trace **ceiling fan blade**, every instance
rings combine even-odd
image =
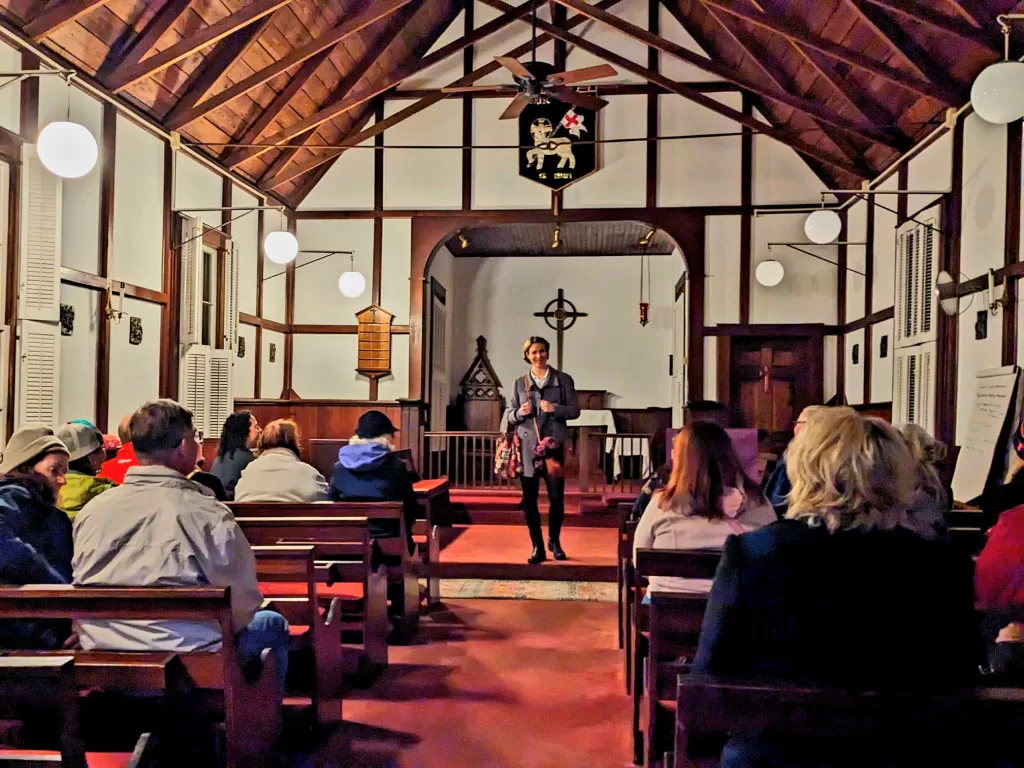
[[[554,99],[596,111],[598,111],[608,105],[607,101],[589,94],[580,93],[570,88],[562,87],[549,89],[549,93]]]
[[[510,71],[517,77],[525,79],[534,79],[534,77],[524,65],[516,59],[511,57],[500,57],[494,57],[497,62]]]
[[[520,94],[514,98],[507,108],[501,115],[499,119],[513,119],[518,118],[523,111],[530,102],[530,97]]]
[[[509,93],[517,93],[518,89],[514,86],[497,85],[446,87],[441,89],[443,93],[472,93],[476,92]]]
[[[569,85],[589,80],[605,78],[617,75],[617,71],[611,66],[606,64],[602,64],[569,71],[565,72],[552,74],[549,79],[564,85]]]

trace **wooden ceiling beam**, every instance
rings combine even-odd
[[[924,4],[919,0],[866,0],[870,3],[893,13],[925,25],[935,30],[951,34],[963,39],[973,42],[999,56],[1003,55],[998,34],[994,35],[983,29],[968,12],[965,17],[958,18],[934,10],[932,6]]]
[[[274,146],[282,144],[338,116],[357,108],[379,95],[397,86],[402,82],[523,18],[530,14],[531,3],[524,3],[520,7],[512,8],[500,16],[432,53],[408,64],[382,81],[354,95],[326,104],[316,113],[267,138],[264,146],[241,149],[233,160],[237,164],[270,151]],[[495,63],[496,69],[501,67]]]
[[[239,10],[183,39],[163,50],[137,62],[118,66],[111,73],[108,79],[108,86],[115,92],[120,92],[136,83],[159,73],[181,60],[207,47],[291,3],[294,0],[253,0],[252,4],[245,5]]]
[[[910,149],[910,140],[901,139],[892,132],[863,121],[858,122],[837,114],[815,102],[791,93],[783,82],[772,75],[769,80],[775,87],[767,87],[741,76],[731,68],[665,39],[610,13],[595,8],[585,0],[554,0],[568,8],[609,26],[626,35],[664,53],[738,85],[752,94],[780,102],[810,116],[814,119],[872,142],[879,142],[898,150]]]
[[[969,94],[962,84],[958,83],[946,69],[938,64],[933,57],[918,44],[915,39],[898,24],[884,10],[864,0],[847,0],[848,5],[853,8],[861,20],[866,24],[900,56],[923,77],[949,91],[963,90],[965,104],[969,99]]]
[[[346,98],[366,75],[384,52],[402,32],[426,0],[416,0],[401,13],[394,16],[387,29],[382,32],[353,68],[328,96],[326,101],[330,102]],[[264,179],[275,176],[288,166],[305,143],[309,142],[316,134],[316,128],[306,133],[294,138],[263,175]],[[243,144],[252,143],[256,141],[270,123],[261,117],[239,142]],[[234,168],[233,159],[230,153],[223,163],[229,168]],[[365,124],[366,119],[360,117],[357,121],[360,130]]]
[[[63,0],[52,8],[39,14],[25,25],[23,32],[32,40],[37,42],[84,15],[97,8],[107,4],[111,0]]]
[[[336,45],[407,5],[413,0],[378,0],[369,4],[363,11],[352,17],[343,20],[326,33],[277,60],[273,63],[190,108],[180,110],[165,125],[172,130],[178,130],[192,122],[238,98],[296,66],[310,60],[323,61],[325,52],[329,55]]]
[[[104,60],[97,70],[97,78],[102,82],[106,82],[118,68],[137,64],[149,53],[159,40],[191,7],[193,0],[168,0],[137,35],[130,26],[119,40],[112,45]]]
[[[976,6],[976,0],[945,0],[946,6],[956,13],[968,23],[978,28],[983,28],[989,20]]]
[[[707,5],[711,5],[742,20],[814,49],[828,56],[861,69],[917,94],[931,98],[949,107],[958,108],[966,102],[967,96],[963,89],[958,88],[951,90],[938,83],[928,81],[865,56],[861,53],[809,31],[793,19],[785,17],[766,16],[752,10],[737,0],[701,0]]]
[[[301,203],[312,191],[341,155],[339,154],[309,173],[290,200],[293,208],[297,208]],[[376,103],[370,102],[365,107],[353,123],[351,131],[342,140],[348,142],[350,138],[363,130],[376,110]]]
[[[351,145],[360,143],[440,102],[446,95],[440,89],[419,99],[415,102],[374,125],[346,138],[345,143]],[[313,158],[300,166],[289,168],[261,183],[261,187],[268,192],[333,160],[345,151],[347,147],[338,147]],[[449,87],[459,87],[472,85],[481,79],[501,69],[501,65],[492,60],[459,79],[451,83]],[[507,52],[504,57],[518,58],[531,51],[531,43],[527,42]],[[577,15],[565,24],[564,29],[569,30],[590,22],[588,18]],[[594,6],[608,10],[623,0],[599,0]],[[536,44],[540,47],[553,39],[551,35],[542,34],[537,36]]]
[[[216,48],[207,56],[185,91],[165,117],[165,123],[173,120],[176,115],[195,106],[205,98],[224,74],[234,66],[248,51],[272,22],[272,16],[268,15],[256,23],[237,31],[217,44]]]

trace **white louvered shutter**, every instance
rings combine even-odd
[[[897,247],[896,256],[894,316],[895,320],[895,345],[899,346],[910,335],[907,320],[908,305],[907,296],[907,232],[898,232],[897,237]]]
[[[180,248],[181,268],[181,285],[180,298],[181,304],[180,343],[186,346],[200,343],[202,330],[202,273],[203,223],[200,218],[182,217],[182,244]]]
[[[224,300],[222,305],[224,334],[223,349],[236,350],[239,332],[239,311],[238,302],[240,253],[237,245],[233,240],[225,256],[225,277]]]
[[[905,368],[905,355],[898,352],[895,356],[894,360],[893,383],[892,399],[893,405],[893,423],[897,424],[906,422],[906,398],[904,368]]]
[[[937,338],[936,314],[938,301],[934,293],[936,273],[939,260],[938,248],[939,242],[935,231],[938,221],[938,209],[931,209],[902,224],[897,233],[896,293],[894,304],[895,330],[895,344],[897,348],[914,346],[926,342],[934,342]]]
[[[916,423],[930,433],[934,431],[934,405],[933,401],[935,381],[935,352],[931,345],[926,345],[918,354],[919,363],[918,402],[917,413],[919,419]]]
[[[192,412],[195,426],[206,434],[208,424],[209,404],[210,396],[209,367],[210,349],[201,345],[192,345],[183,354],[180,365],[180,399],[183,405]]]
[[[22,320],[19,324],[20,328],[18,409],[16,415],[16,423],[19,427],[27,423],[42,423],[57,428],[58,410],[60,333],[60,325],[30,320]]]
[[[59,323],[59,303],[61,250],[62,181],[43,166],[38,157],[34,146],[25,145],[23,149],[23,159],[21,191],[21,226],[19,292],[19,318]]]
[[[209,359],[208,377],[209,385],[209,404],[206,434],[212,436],[219,436],[226,420],[233,410],[233,403],[231,379],[232,353],[227,350],[209,350]]]

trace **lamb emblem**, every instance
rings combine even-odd
[[[535,147],[526,152],[527,161],[527,167],[531,167],[536,163],[537,170],[541,170],[544,164],[544,160],[547,155],[556,155],[560,158],[557,168],[562,169],[568,164],[569,169],[575,169],[576,161],[571,144],[571,139],[563,136],[552,136],[554,129],[550,120],[546,118],[538,118],[531,123],[530,131]]]

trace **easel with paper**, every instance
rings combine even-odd
[[[975,392],[965,444],[961,448],[952,482],[953,500],[966,503],[982,495],[997,455],[1003,446],[998,444],[1009,415],[1016,419],[1017,410],[1015,396],[1020,370],[1015,365],[979,371],[976,378]]]

